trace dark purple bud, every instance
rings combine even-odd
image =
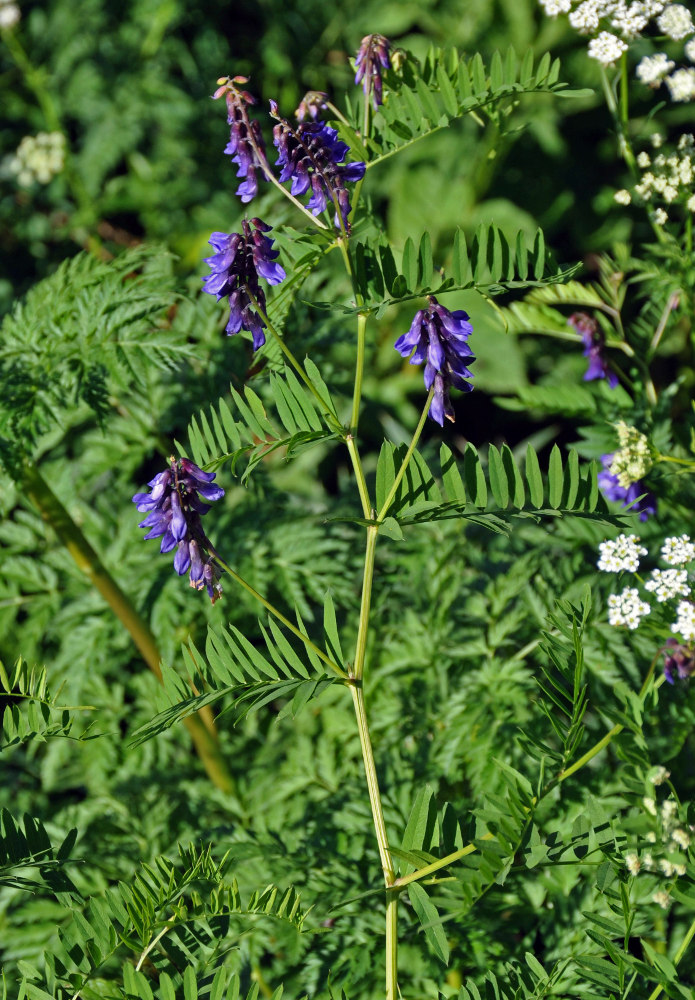
[[[695,650],[690,646],[682,644],[676,638],[668,638],[662,649],[664,656],[664,671],[665,679],[673,685],[676,677],[682,680],[689,678],[695,671]]]
[[[355,78],[355,84],[362,83],[364,93],[367,98],[371,90],[374,109],[383,103],[382,84],[382,71],[391,67],[389,52],[392,44],[381,34],[371,34],[363,38],[355,60],[356,73]]]
[[[258,173],[264,177],[270,170],[266,157],[263,138],[259,123],[249,117],[247,105],[257,103],[247,91],[237,89],[236,83],[248,81],[245,77],[221,78],[221,85],[212,97],[216,99],[224,95],[226,101],[230,131],[230,138],[223,152],[230,156],[238,168],[236,176],[243,180],[236,192],[243,203],[247,203],[255,197],[258,189]]]
[[[465,380],[472,377],[468,367],[475,359],[466,342],[473,330],[468,314],[461,310],[451,312],[439,304],[434,296],[430,296],[428,308],[417,312],[407,333],[398,338],[394,347],[404,357],[408,357],[411,364],[416,365],[426,361],[424,379],[426,390],[435,389],[428,415],[443,427],[444,418],[454,421],[454,410],[448,395],[451,385],[464,391],[471,391],[473,386]]]
[[[315,121],[320,119],[327,108],[328,96],[326,93],[317,91],[307,91],[295,112],[295,116],[299,122],[303,122],[307,118]]]
[[[605,338],[596,321],[586,313],[574,313],[569,318],[567,322],[581,337],[584,349],[582,354],[589,359],[589,365],[583,378],[586,381],[598,379],[606,379],[610,388],[615,388],[618,384],[618,376],[609,369],[607,360],[604,353],[605,347]]]

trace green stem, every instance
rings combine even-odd
[[[361,461],[355,440],[352,434],[349,432],[346,438],[346,443],[353,467],[362,506],[363,516],[368,520],[372,520],[374,515],[369,495],[365,477]]]
[[[99,557],[59,499],[55,495],[34,465],[26,464],[23,470],[22,481],[28,497],[38,510],[44,522],[50,526],[80,569],[104,598],[130,635],[146,663],[160,682],[162,682],[161,659],[153,633],[140,616],[129,598],[122,590],[104,566]],[[202,711],[183,720],[208,775],[215,785],[227,794],[236,796],[235,786],[220,750],[213,718],[210,711]]]
[[[358,313],[357,338],[357,350],[352,407],[350,423],[350,430],[352,435],[356,435],[358,427],[361,402],[363,375],[365,355],[366,329],[367,317],[364,313]]]
[[[370,525],[367,529],[367,542],[366,547],[359,623],[354,662],[352,674],[358,682],[363,678],[366,653],[367,634],[373,583],[373,576],[378,526]]]
[[[390,854],[378,781],[364,703],[363,680],[372,590],[375,552],[379,526],[371,525],[367,529],[367,540],[357,641],[352,674],[356,682],[351,688],[372,815],[386,889],[386,932],[385,939],[386,961],[386,1000],[397,1000],[398,995],[397,978],[397,949],[398,893],[392,890],[395,874]]]
[[[386,890],[386,1000],[398,1000],[397,976],[397,917],[398,895],[393,889],[395,874],[390,854],[375,764],[365,709],[363,689],[361,683],[351,686],[351,693],[357,722],[369,797],[375,831]]]
[[[695,918],[691,923],[686,934],[673,959],[673,963],[676,967],[682,958],[695,934]],[[655,1000],[662,993],[664,988],[662,985],[658,985],[649,996],[648,1000]]]
[[[215,561],[233,580],[245,590],[290,631],[298,638],[335,673],[343,680],[348,680],[348,674],[318,647],[314,642],[245,580],[233,570],[231,566],[208,544],[208,550]]]
[[[399,486],[410,462],[418,442],[424,426],[434,393],[434,388],[430,388],[429,392],[417,426],[412,439],[405,456],[396,476],[393,484],[377,516],[379,523],[383,520],[395,497]]]

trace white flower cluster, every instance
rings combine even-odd
[[[672,569],[653,569],[644,583],[645,591],[654,595],[658,603],[678,600],[676,611],[676,621],[671,624],[670,630],[678,636],[678,640],[669,640],[672,646],[669,655],[674,656],[690,655],[687,644],[695,642],[695,603],[687,599],[692,592],[688,571],[687,565],[695,561],[695,545],[687,534],[679,536],[670,536],[664,540],[660,552],[662,558]],[[599,546],[598,569],[605,573],[638,572],[641,557],[649,554],[636,535],[621,534],[616,539],[603,541]],[[636,587],[627,587],[620,594],[608,596],[608,621],[611,626],[624,626],[634,631],[640,624],[641,619],[651,612],[650,604],[642,598]],[[653,784],[662,783],[654,776]],[[650,807],[645,799],[645,809]]]
[[[633,534],[628,536],[621,534],[614,540],[603,541],[599,546],[600,558],[597,564],[599,570],[606,572],[619,572],[625,570],[634,572],[638,569],[640,556],[647,555],[647,549],[639,545],[639,539]]]
[[[689,536],[685,534],[681,536],[672,536],[666,538],[661,549],[661,557],[666,563],[672,566],[677,566],[684,565],[695,559],[695,544],[692,543]]]
[[[623,52],[627,51],[628,45],[618,37],[610,32],[606,31],[602,31],[596,38],[591,39],[588,45],[588,53],[589,57],[594,59],[604,65],[612,65],[619,59]]]
[[[618,595],[610,595],[608,599],[608,621],[612,626],[626,625],[630,630],[634,630],[639,626],[641,618],[650,613],[650,605],[640,599],[639,591],[635,588],[626,588]]]
[[[35,183],[48,184],[52,178],[63,170],[65,159],[65,137],[60,133],[49,133],[41,132],[34,136],[24,136],[14,154],[5,160],[3,167],[9,174],[14,175],[21,186],[28,187]]]
[[[643,83],[649,86],[658,86],[663,80],[675,67],[675,63],[667,57],[666,53],[657,53],[652,56],[644,56],[637,67],[636,72],[637,78]]]
[[[695,605],[687,601],[681,601],[677,604],[677,621],[671,625],[671,631],[680,635],[685,642],[689,642],[695,639]]]
[[[642,36],[652,19],[656,19],[655,29],[672,41],[678,42],[691,37],[695,32],[692,15],[688,7],[680,3],[667,3],[660,0],[539,0],[546,14],[552,17],[567,13],[570,25],[581,34],[593,36],[588,45],[588,55],[605,66],[613,65],[629,47],[629,42]],[[695,70],[691,68],[676,69],[676,63],[665,53],[643,57],[637,69],[637,77],[645,86],[656,87],[665,82],[673,101],[688,101],[695,98]],[[695,39],[690,39],[684,47],[686,57],[695,63]]]
[[[691,590],[687,582],[687,571],[675,569],[663,570],[656,569],[651,572],[650,577],[645,584],[645,589],[655,594],[657,601],[661,603],[679,596],[687,596]]]
[[[12,0],[0,0],[0,30],[6,30],[15,26],[19,21],[21,17],[21,12],[19,6]]]
[[[673,40],[680,40],[687,37],[692,34],[695,29],[690,11],[682,4],[675,3],[667,6],[657,19],[657,25],[660,31]]]
[[[685,853],[691,845],[691,833],[679,825],[677,802],[672,798],[665,799],[660,808],[654,798],[645,795],[643,803],[646,812],[656,820],[657,830],[651,830],[646,835],[646,840],[666,855],[656,860],[649,849],[639,854],[635,851],[627,852],[624,857],[625,866],[632,876],[636,876],[642,871],[664,876],[669,879],[687,874]],[[670,894],[664,889],[659,889],[652,895],[652,900],[665,909],[670,905]],[[650,781],[654,784],[660,784],[670,776],[666,768],[660,766],[655,769]]]
[[[619,485],[626,489],[633,483],[643,478],[653,465],[648,438],[634,427],[628,425],[623,421],[619,421],[616,426],[619,448],[615,453],[609,470],[611,474],[617,477]]]

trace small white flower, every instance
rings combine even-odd
[[[680,601],[677,608],[677,621],[671,625],[671,631],[679,634],[687,642],[692,641],[695,637],[695,605],[687,601]]]
[[[650,577],[645,584],[645,589],[654,593],[658,602],[662,603],[678,596],[687,596],[690,592],[690,588],[687,582],[687,571],[675,569],[663,570],[656,569],[651,572]]]
[[[642,801],[645,808],[648,813],[655,817],[657,812],[655,799],[645,796]]]
[[[589,33],[598,29],[600,18],[603,12],[603,5],[601,0],[584,0],[569,16],[569,22],[574,29],[582,33]]]
[[[691,100],[695,95],[695,69],[691,68],[685,69],[677,69],[672,75],[665,78],[665,83],[669,90],[671,98],[674,102],[685,102]]]
[[[695,194],[688,199],[686,203],[686,207],[690,212],[695,213]]]
[[[631,195],[629,191],[625,189],[622,189],[615,192],[614,199],[617,203],[625,206],[631,204]]]
[[[671,838],[678,846],[685,850],[690,846],[690,835],[684,830],[679,828],[671,831]]]
[[[637,157],[637,162],[638,166],[642,169],[648,168],[651,164],[651,160],[649,154],[645,151],[641,151]]]
[[[666,75],[675,67],[675,63],[669,59],[665,53],[656,53],[655,55],[643,57],[636,69],[637,78],[644,84],[651,86],[660,84]]]
[[[671,536],[666,538],[661,549],[661,557],[668,564],[672,566],[684,565],[695,559],[695,545],[690,540],[690,536],[686,534],[679,536]]]
[[[555,17],[561,13],[566,13],[570,11],[572,0],[538,0],[544,9],[547,16]]]
[[[663,822],[666,827],[670,826],[673,819],[677,812],[677,803],[671,798],[664,800],[661,809]]]
[[[627,853],[625,856],[625,865],[631,875],[636,876],[639,872],[641,868],[641,863],[636,853]]]
[[[659,862],[659,867],[662,872],[666,877],[670,877],[674,874],[675,870],[674,864],[666,859],[661,859]]]
[[[686,56],[691,62],[695,62],[695,39],[692,39],[685,43],[684,50]]]
[[[666,891],[661,890],[654,893],[651,899],[656,903],[663,909],[668,909],[671,901],[669,896]]]
[[[657,149],[661,147],[663,143],[663,137],[658,133],[653,133],[650,138],[651,143],[653,148]]]
[[[611,34],[610,32],[602,31],[598,36],[590,41],[588,47],[588,56],[598,61],[603,65],[613,65],[628,48],[627,44],[615,35]]]
[[[648,852],[643,855],[642,860],[642,866],[646,869],[650,871],[654,869],[654,862],[651,853]]]
[[[659,225],[664,225],[668,220],[668,216],[665,210],[661,208],[657,208],[654,212],[654,221]]]
[[[645,838],[648,843],[656,844],[657,838],[655,831],[648,831]]]
[[[15,26],[19,21],[21,17],[21,12],[19,6],[14,3],[4,3],[0,8],[0,30],[7,29]]]
[[[648,23],[650,16],[645,9],[645,5],[637,0],[628,6],[625,0],[620,0],[611,13],[611,26],[621,32],[624,37],[635,38],[641,33]]]
[[[632,631],[638,627],[641,617],[650,613],[650,606],[640,599],[638,592],[635,588],[626,588],[620,595],[610,595],[608,599],[608,618],[609,624],[616,626],[625,625]]]
[[[657,20],[657,24],[660,30],[674,40],[679,40],[686,37],[693,32],[694,27],[690,11],[683,4],[669,4]]]
[[[619,572],[625,570],[634,572],[638,569],[640,556],[648,555],[647,549],[639,545],[640,539],[633,534],[628,536],[621,534],[614,540],[603,541],[599,546],[600,558],[597,564],[598,568],[605,572]]]
[[[675,863],[674,866],[675,873],[679,876],[682,876],[686,874],[686,866],[681,863]]]
[[[670,776],[670,771],[666,769],[663,765],[658,765],[653,771],[649,779],[652,784],[656,786],[660,785],[666,782]]]

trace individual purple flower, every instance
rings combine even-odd
[[[259,123],[249,118],[247,105],[257,103],[255,98],[246,91],[237,89],[235,84],[248,82],[246,77],[238,76],[233,78],[223,77],[218,80],[219,86],[212,98],[216,99],[225,95],[228,114],[228,122],[231,126],[230,139],[224,151],[238,167],[237,176],[243,180],[236,192],[244,204],[250,202],[256,194],[258,189],[257,170],[263,175],[269,170],[265,154],[264,143]]]
[[[303,122],[307,117],[314,121],[319,120],[328,107],[328,94],[318,91],[312,90],[306,92],[295,112],[295,116],[299,122]]]
[[[428,415],[443,427],[444,417],[454,422],[454,410],[448,395],[451,385],[464,391],[471,391],[473,386],[464,379],[473,377],[467,366],[476,360],[467,343],[473,329],[468,314],[462,310],[450,311],[440,305],[434,296],[428,296],[429,306],[417,312],[408,332],[400,336],[393,347],[404,357],[410,356],[410,364],[417,365],[425,361],[424,382],[428,392],[434,385],[434,394]]]
[[[259,275],[272,285],[280,283],[286,276],[284,269],[276,262],[279,252],[273,249],[273,241],[265,234],[272,229],[259,219],[242,220],[243,233],[228,234],[221,232],[212,233],[209,242],[217,252],[204,260],[213,272],[203,279],[204,291],[215,295],[218,301],[225,296],[229,297],[230,313],[225,333],[231,336],[244,329],[253,335],[253,349],[256,350],[265,343],[264,321],[256,309],[256,304],[265,314],[266,306],[264,292],[259,283]]]
[[[619,484],[618,476],[610,472],[615,453],[601,455],[602,470],[598,474],[598,484],[606,499],[616,502],[621,502],[623,507],[633,512],[639,513],[640,521],[646,521],[651,514],[656,514],[657,504],[655,496],[647,489],[642,480],[637,480],[626,487]]]
[[[132,498],[139,512],[147,512],[147,516],[138,526],[150,529],[143,539],[161,537],[160,552],[165,553],[175,549],[174,568],[180,576],[190,570],[190,585],[199,590],[205,588],[213,603],[220,597],[222,589],[218,582],[218,571],[213,561],[212,546],[202,528],[201,518],[212,506],[204,501],[215,501],[224,496],[224,489],[214,484],[215,473],[206,473],[187,458],[176,459],[171,456],[168,468],[154,477],[149,483],[151,493],[137,493]]]
[[[280,120],[274,128],[274,143],[278,151],[277,166],[281,167],[280,182],[292,180],[291,193],[296,196],[301,196],[311,189],[312,196],[307,206],[314,215],[321,214],[330,202],[336,206],[335,225],[349,231],[348,217],[351,209],[346,183],[359,181],[365,174],[366,166],[364,162],[342,163],[350,149],[346,142],[339,140],[337,131],[326,124],[317,121],[303,122],[295,129],[285,120],[278,116],[276,103],[271,101],[271,114]]]
[[[371,88],[374,110],[383,103],[382,84],[382,71],[391,67],[389,52],[391,44],[382,34],[371,34],[363,38],[355,60],[355,67],[357,71],[355,77],[355,84],[362,82],[364,94],[367,98]]]
[[[677,675],[678,679],[688,679],[695,671],[695,652],[690,646],[682,644],[676,639],[672,637],[667,639],[662,650],[664,654],[664,676],[669,683],[673,684]]]
[[[615,388],[618,384],[618,376],[609,369],[607,360],[604,353],[605,345],[605,337],[594,319],[585,313],[579,312],[571,315],[567,322],[581,336],[584,348],[583,355],[589,359],[589,366],[583,378],[586,381],[598,379],[606,379],[610,388]]]

